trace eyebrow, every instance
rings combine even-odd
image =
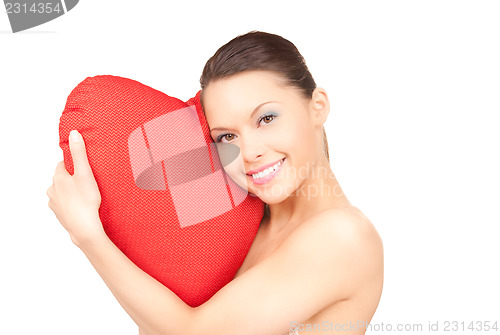
[[[278,101],[269,101],[261,104],[256,107],[250,116],[250,119],[253,118],[254,114],[264,105],[269,103],[280,102]],[[210,130],[210,134],[212,131],[219,130],[226,130],[227,128],[218,127]]]

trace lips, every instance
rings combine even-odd
[[[284,164],[285,164],[285,158],[283,158],[277,169],[259,178],[255,178],[252,176],[248,176],[253,183],[257,185],[262,185],[266,184],[272,180],[282,169]]]
[[[246,173],[247,175],[251,176],[253,174],[259,173],[263,171],[268,168],[273,166],[279,162],[284,160],[284,158],[281,159],[274,162],[263,166],[258,169],[254,170],[251,170]]]

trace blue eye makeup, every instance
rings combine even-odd
[[[269,112],[271,113],[267,113],[260,118],[258,123],[259,123],[263,120],[264,120],[268,117],[272,117],[271,120],[271,121],[278,116],[278,114],[274,112]]]

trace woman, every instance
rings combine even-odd
[[[340,331],[351,334],[363,334],[377,307],[383,286],[383,246],[377,231],[365,215],[348,201],[330,167],[327,142],[323,125],[329,113],[329,100],[324,89],[317,87],[301,55],[292,43],[277,35],[253,31],[237,37],[220,48],[207,62],[200,80],[202,89],[201,101],[213,140],[217,143],[230,143],[239,146],[242,162],[240,168],[227,173],[240,185],[244,185],[267,204],[264,216],[249,252],[234,279],[200,307],[191,308],[168,289],[133,264],[106,236],[99,218],[100,194],[87,159],[83,140],[69,142],[75,166],[74,176],[69,175],[61,161],[57,167],[53,185],[48,189],[49,206],[69,233],[74,243],[83,251],[120,303],[137,324],[141,335],[172,334],[270,334],[328,334]]]

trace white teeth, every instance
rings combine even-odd
[[[268,175],[273,172],[276,171],[281,164],[281,161],[279,161],[279,162],[272,166],[273,167],[268,168],[263,171],[256,174],[252,174],[252,176],[254,179],[258,179]]]

